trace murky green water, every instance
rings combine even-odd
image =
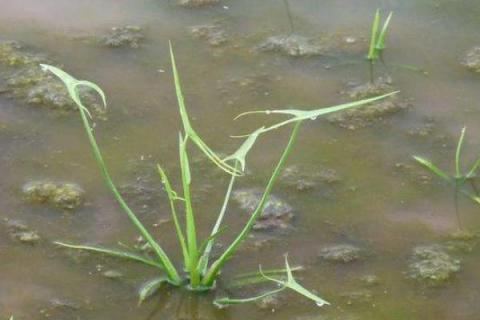
[[[158,224],[169,217],[168,205],[153,171],[156,162],[163,164],[172,174],[177,172],[177,132],[180,128],[168,55],[168,39],[173,41],[188,106],[196,128],[217,151],[230,153],[238,142],[228,135],[245,133],[263,124],[266,118],[254,116],[233,122],[234,115],[253,109],[296,106],[310,108],[331,105],[350,100],[342,93],[347,82],[365,83],[368,79],[368,68],[364,60],[371,18],[376,7],[394,11],[385,58],[388,70],[379,65],[377,75],[391,75],[394,87],[412,107],[371,122],[366,127],[349,130],[321,119],[304,126],[290,165],[297,164],[308,178],[327,169],[335,171],[341,181],[330,183],[313,179],[316,184],[312,189],[299,191],[284,181],[274,191],[294,208],[295,216],[291,228],[284,232],[257,232],[225,271],[225,278],[238,272],[254,270],[260,264],[271,267],[281,266],[284,253],[288,252],[291,260],[307,268],[299,275],[303,283],[331,302],[332,306],[319,309],[295,295],[284,295],[278,307],[262,309],[253,304],[217,310],[210,304],[214,294],[196,296],[174,290],[165,290],[138,308],[136,302],[137,287],[154,274],[150,268],[97,256],[72,255],[50,244],[56,240],[114,245],[120,242],[133,246],[137,235],[103,185],[76,113],[60,114],[52,109],[33,107],[18,99],[0,96],[0,122],[1,218],[20,220],[39,233],[42,240],[33,246],[11,239],[7,227],[0,225],[0,318],[14,314],[20,319],[306,319],[477,319],[480,311],[480,249],[474,246],[469,252],[452,251],[448,254],[461,260],[461,270],[442,286],[431,287],[407,277],[412,248],[421,245],[448,245],[448,236],[457,229],[452,191],[420,168],[410,159],[412,154],[424,155],[452,171],[455,142],[462,126],[468,126],[465,160],[473,160],[479,149],[479,77],[459,64],[467,50],[480,43],[480,4],[476,1],[334,1],[300,0],[290,1],[296,34],[317,39],[321,35],[335,38],[336,47],[316,57],[289,57],[274,53],[258,53],[251,49],[269,37],[291,32],[282,0],[229,0],[210,7],[191,9],[177,7],[173,1],[62,1],[4,0],[0,2],[0,40],[17,40],[33,52],[43,52],[77,77],[94,81],[103,87],[109,98],[108,120],[97,122],[99,140],[117,183],[139,192],[130,198],[147,225],[159,225],[153,229],[169,253],[180,262],[172,223]],[[26,182],[37,179],[76,182],[86,190],[86,204],[70,214],[46,205],[32,205],[22,200],[21,189]],[[196,206],[201,222],[200,233],[207,234],[221,203],[221,191],[228,180],[195,156],[200,169],[195,172]],[[237,187],[262,187],[288,136],[286,129],[262,139],[249,160],[250,174]],[[110,49],[86,40],[103,34],[113,26],[136,25],[144,28],[145,40],[138,49]],[[317,257],[324,246],[336,243],[358,245],[365,253],[364,259],[346,264],[334,264]],[[213,23],[226,34],[227,42],[216,47],[191,35],[190,26]],[[465,227],[473,232],[480,226],[479,207],[460,197],[459,208]],[[229,230],[220,242],[227,244],[245,219],[245,213],[233,204],[227,220]],[[101,275],[106,270],[119,270],[124,277],[114,280]],[[366,275],[376,275],[379,283],[371,287],[360,279]],[[428,74],[410,70],[403,65],[415,66]],[[265,237],[270,240],[259,246],[252,245]],[[244,290],[235,294],[253,294],[255,290]]]

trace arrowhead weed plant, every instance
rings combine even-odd
[[[461,193],[469,198],[476,203],[480,205],[480,199],[476,182],[478,177],[476,173],[480,165],[480,158],[476,160],[471,168],[467,173],[463,173],[461,167],[461,155],[463,147],[466,128],[464,127],[461,132],[461,134],[457,144],[455,156],[455,175],[450,175],[439,168],[430,161],[424,158],[417,156],[413,156],[414,159],[444,181],[453,186],[454,190],[454,201],[456,217],[457,217],[458,228],[462,231],[463,226],[460,214],[458,208],[458,194]],[[467,183],[470,185],[471,191],[468,191],[466,187]]]
[[[379,30],[380,24],[380,11],[378,8],[375,13],[372,25],[370,40],[369,48],[367,56],[367,60],[369,61],[369,67],[370,81],[373,85],[374,81],[374,65],[378,59],[385,65],[383,57],[383,53],[386,47],[385,42],[387,32],[393,13],[394,12],[390,12],[385,21],[381,30]]]
[[[129,251],[86,245],[79,245],[57,242],[58,245],[69,248],[91,251],[142,263],[158,269],[158,277],[145,282],[139,290],[139,303],[151,296],[164,285],[186,288],[193,291],[205,291],[214,290],[223,269],[250,233],[256,221],[264,209],[273,188],[292,150],[302,124],[306,120],[314,120],[318,117],[334,112],[362,106],[391,95],[396,92],[377,97],[330,107],[306,111],[294,109],[258,111],[249,112],[241,115],[256,113],[288,115],[292,117],[269,127],[262,127],[245,136],[245,140],[235,152],[222,159],[205,143],[191,124],[185,104],[172,46],[170,44],[170,56],[179,111],[184,130],[179,133],[179,156],[182,192],[180,193],[174,190],[164,169],[158,164],[158,173],[168,197],[172,218],[183,259],[183,268],[177,268],[161,245],[152,235],[142,223],[126,202],[113,181],[96,140],[94,127],[92,125],[92,116],[82,101],[79,92],[79,87],[86,87],[98,93],[106,107],[106,97],[101,88],[92,82],[76,79],[59,68],[48,65],[42,65],[44,70],[52,73],[62,80],[70,96],[78,107],[80,117],[94,156],[104,180],[121,208],[141,235],[149,244],[153,252],[150,256]],[[258,138],[263,134],[289,124],[294,125],[289,139],[267,183],[257,207],[251,214],[242,229],[234,239],[217,258],[212,259],[211,254],[213,246],[221,234],[223,220],[227,212],[228,204],[235,181],[243,175],[246,167],[246,158]],[[188,151],[190,146],[195,146],[220,169],[231,176],[218,217],[209,236],[200,243],[197,231],[197,216],[192,205],[191,184],[192,179]],[[258,272],[247,274],[234,279],[235,287],[262,282],[270,282],[276,285],[274,289],[255,297],[239,299],[224,297],[213,302],[219,306],[251,302],[289,289],[312,301],[320,307],[329,303],[305,288],[296,281],[292,272],[299,270],[299,267],[291,267],[286,255],[284,269],[265,270],[260,267]],[[182,226],[177,211],[180,206],[184,215]]]

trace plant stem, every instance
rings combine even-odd
[[[459,185],[458,180],[455,180],[454,196],[454,200],[455,212],[457,220],[457,226],[459,230],[463,230],[463,226],[461,218],[459,211],[458,204],[458,199]]]
[[[292,150],[298,134],[299,128],[301,127],[302,121],[295,122],[295,124],[286,147],[283,152],[279,161],[275,168],[258,205],[256,209],[252,214],[241,232],[231,244],[217,260],[212,265],[203,279],[202,284],[210,288],[214,283],[216,278],[226,262],[232,257],[240,245],[250,232],[254,225],[257,219],[263,211],[275,183],[282,170],[287,159]]]
[[[235,175],[232,175],[225,195],[223,204],[218,217],[214,226],[211,232],[211,237],[218,233],[219,229],[221,225],[226,211],[231,194],[236,177]],[[201,273],[204,274],[208,266],[209,256],[215,241],[215,238],[210,239],[207,244],[207,245],[200,261],[202,265],[200,267]],[[234,166],[235,170],[238,170],[239,162],[240,161],[236,161]]]
[[[369,76],[371,85],[374,85],[374,64],[373,60],[369,60]]]
[[[184,198],[186,229],[188,252],[189,261],[186,267],[190,274],[190,285],[192,289],[197,288],[200,283],[200,278],[197,267],[198,259],[198,249],[196,235],[196,227],[192,204],[190,189],[191,177],[187,149],[188,135],[183,139],[180,135],[179,154],[181,167],[182,183]]]
[[[111,190],[120,206],[125,212],[134,225],[135,225],[142,235],[153,248],[166,272],[170,282],[175,285],[179,285],[182,281],[178,273],[170,260],[166,254],[153,238],[126,203],[113,182],[104,161],[97,143],[93,134],[93,127],[92,129],[89,122],[82,105],[79,110],[83,124],[95,158],[100,167],[102,176],[103,176],[107,186]]]

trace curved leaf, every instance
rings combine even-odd
[[[147,299],[154,295],[161,287],[164,283],[168,282],[167,278],[163,276],[164,277],[158,277],[150,280],[144,283],[140,288],[138,292],[139,298],[138,304],[140,305],[142,303]]]

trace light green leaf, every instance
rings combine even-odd
[[[168,280],[166,277],[162,276],[163,277],[157,277],[150,280],[144,283],[140,288],[138,292],[139,298],[138,305],[139,305],[152,296],[160,289],[163,284],[168,282]]]
[[[177,236],[181,247],[185,265],[187,265],[189,258],[188,250],[186,244],[184,235],[176,212],[175,200],[180,199],[172,188],[168,177],[165,172],[161,167],[161,166],[157,164],[157,168],[163,184],[165,188],[169,200],[171,211],[176,231]]]
[[[292,270],[289,265],[287,255],[285,255],[285,268],[287,271],[287,280],[285,281],[279,280],[268,276],[264,274],[260,267],[260,271],[265,278],[277,283],[282,286],[284,286],[315,302],[316,305],[320,307],[325,305],[329,305],[330,303],[321,298],[310,291],[298,283],[295,279],[293,275]]]
[[[261,127],[249,135],[242,145],[231,155],[223,159],[223,161],[235,160],[239,162],[240,163],[242,172],[245,172],[246,161],[246,157],[248,153],[256,142],[256,140],[260,134],[265,128]]]
[[[460,178],[462,176],[461,169],[461,165],[460,161],[461,153],[463,147],[466,128],[467,127],[464,127],[461,132],[461,134],[458,142],[457,145],[455,156],[455,164],[456,174],[456,178]]]
[[[230,305],[249,303],[257,301],[269,296],[279,293],[287,288],[285,287],[280,287],[280,288],[268,291],[260,295],[248,298],[227,298],[229,297],[219,298],[214,300],[214,305],[218,307],[219,308],[224,308]]]
[[[380,12],[378,8],[375,13],[375,14],[372,25],[370,42],[369,49],[367,57],[368,60],[373,61],[377,59],[378,57],[378,52],[376,49],[377,38],[379,25],[380,21]]]
[[[189,137],[206,156],[221,169],[232,175],[240,175],[241,173],[237,171],[231,166],[226,163],[214,152],[210,149],[206,143],[204,142],[193,128],[189,119],[184,100],[184,98],[181,87],[180,77],[177,70],[173,49],[171,42],[169,42],[170,54],[171,61],[177,99],[181,118],[185,133],[186,136]]]
[[[173,264],[161,246],[155,240],[128,205],[115,185],[106,165],[95,137],[93,128],[89,122],[87,116],[91,116],[87,108],[83,105],[78,88],[80,86],[86,86],[96,91],[101,97],[106,107],[106,100],[105,95],[101,89],[96,85],[88,81],[78,80],[60,69],[49,65],[41,65],[42,69],[51,72],[62,80],[65,85],[70,96],[76,104],[79,109],[80,116],[92,150],[95,159],[100,169],[102,175],[107,186],[112,192],[120,206],[131,221],[150,245],[157,256],[160,262],[172,283],[181,284],[181,279]]]
[[[393,12],[390,12],[388,16],[378,37],[375,48],[378,51],[376,52],[381,51],[385,49],[385,40],[388,27],[390,23],[390,21],[393,15]]]
[[[236,276],[230,281],[226,284],[228,288],[237,288],[249,285],[260,284],[258,283],[263,283],[270,280],[266,279],[262,274],[266,275],[270,277],[274,277],[279,280],[284,279],[287,271],[284,267],[283,269],[273,269],[267,270],[263,269],[262,272],[258,271],[252,272],[247,273]],[[291,268],[292,273],[293,272],[305,270],[303,266],[296,266]],[[279,279],[275,277],[282,277]]]
[[[106,254],[107,255],[125,259],[133,260],[139,262],[152,266],[163,269],[162,265],[146,257],[136,254],[116,249],[111,249],[98,246],[66,244],[66,243],[55,241],[54,244],[65,247],[73,249],[89,251]]]
[[[237,116],[236,119],[247,115],[254,114],[280,114],[293,116],[290,119],[283,121],[266,128],[262,128],[258,129],[254,132],[258,135],[269,131],[277,129],[288,124],[300,121],[307,120],[315,120],[319,117],[332,113],[342,111],[348,109],[354,108],[369,104],[376,101],[386,98],[395,94],[400,91],[396,91],[387,94],[375,97],[339,105],[335,106],[311,110],[286,109],[274,110],[265,110],[251,111],[243,113]]]
[[[435,174],[448,182],[451,182],[452,180],[447,174],[432,163],[428,160],[418,156],[413,156],[414,159]]]

